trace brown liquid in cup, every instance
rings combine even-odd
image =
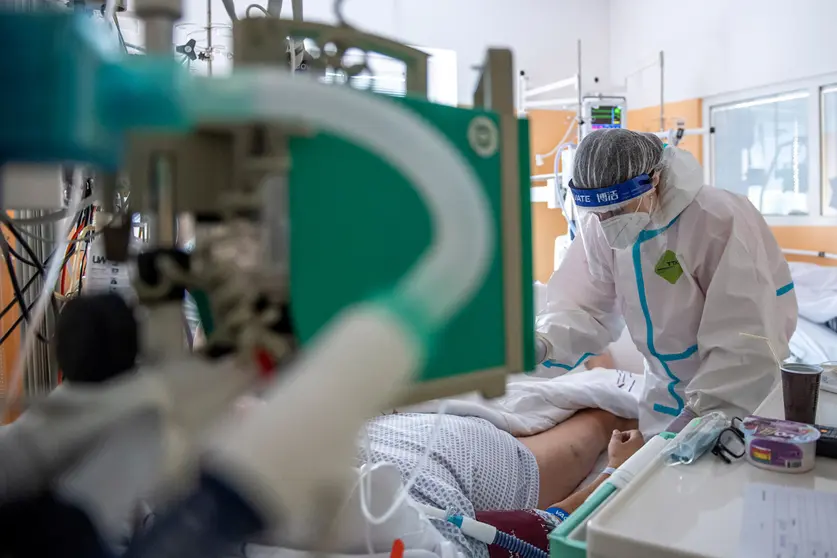
[[[798,364],[784,364],[782,368],[782,379],[785,419],[791,421],[812,424],[816,423],[816,415],[822,371],[822,367],[814,365]]]

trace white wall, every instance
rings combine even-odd
[[[660,0],[611,0],[611,27],[610,54],[611,76],[615,83],[624,83],[626,75],[654,60],[660,50],[664,50],[666,59],[666,101],[683,100],[748,89],[837,71],[837,33],[833,30],[837,17],[837,0],[703,0],[682,1]],[[650,68],[628,79],[628,94],[632,109],[659,104],[659,69]]]
[[[424,47],[450,49],[457,53],[459,98],[461,103],[470,104],[477,73],[471,68],[482,61],[485,50],[490,46],[509,47],[515,51],[517,67],[526,70],[533,86],[568,77],[576,72],[576,39],[584,40],[584,76],[591,89],[594,75],[605,81],[609,73],[609,52],[608,40],[609,0],[345,0],[345,17],[353,24],[370,32],[391,37],[406,43]],[[334,22],[333,0],[304,0],[305,20]],[[185,0],[186,6],[184,21],[199,26],[206,25],[206,0]],[[220,0],[212,0],[213,22],[228,24],[228,19]],[[238,13],[243,14],[248,0],[236,0]],[[290,0],[285,0],[285,10],[290,13]]]

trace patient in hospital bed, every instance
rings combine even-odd
[[[546,550],[548,532],[561,521],[561,515],[572,513],[607,476],[600,473],[592,484],[580,488],[580,484],[591,472],[601,473],[600,454],[607,453],[607,467],[617,467],[642,446],[642,438],[636,430],[636,420],[622,418],[601,409],[583,409],[557,425],[534,435],[518,438],[482,418],[428,413],[397,413],[381,416],[368,421],[365,434],[358,443],[358,465],[387,462],[396,466],[405,484],[420,464],[435,430],[440,429],[430,453],[409,493],[416,502],[484,521]],[[488,546],[463,535],[455,526],[432,519],[433,526],[465,556],[482,558],[508,556],[508,551]],[[550,508],[561,509],[552,513],[545,511]]]
[[[545,549],[547,532],[560,522],[560,518],[541,510],[556,507],[571,514],[605,477],[577,492],[578,485],[592,470],[601,452],[610,449],[609,467],[617,467],[642,446],[642,438],[635,429],[636,420],[622,419],[598,408],[579,411],[574,416],[549,430],[524,438],[516,438],[481,418],[446,416],[442,419],[441,433],[428,461],[410,492],[411,497],[418,502],[486,521],[505,531],[510,530],[505,522],[510,520],[518,536],[530,532],[530,543]],[[408,479],[422,457],[438,417],[430,414],[393,414],[374,419],[366,425],[372,448],[371,462],[387,461],[397,465],[403,479]],[[467,556],[486,557],[489,549],[485,545],[468,538],[451,525],[435,521],[435,526]],[[371,460],[365,449],[361,449],[359,459],[362,463]],[[499,514],[495,512],[514,510],[519,514]]]

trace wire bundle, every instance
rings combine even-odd
[[[14,294],[13,298],[0,312],[0,320],[16,306],[20,309],[20,316],[7,330],[0,335],[0,347],[9,338],[21,323],[30,321],[30,314],[36,302],[26,305],[26,294],[39,277],[46,277],[46,267],[55,255],[54,251],[42,262],[25,237],[28,236],[40,241],[54,242],[28,232],[4,212],[0,210],[0,222],[14,239],[15,243],[27,256],[21,255],[9,242],[5,234],[0,234],[0,255],[6,268]],[[53,312],[57,316],[58,308],[55,299],[61,299],[78,294],[81,289],[87,253],[92,234],[92,225],[94,209],[92,205],[88,205],[79,214],[62,262],[62,271],[59,291],[50,304]],[[13,260],[36,269],[36,273],[22,286]],[[67,263],[74,263],[75,281],[68,284],[66,280]],[[41,330],[35,333],[41,342],[48,342]],[[51,219],[53,215],[48,215],[46,219]]]
[[[60,380],[60,375],[55,371],[50,349],[45,347],[38,351],[31,342],[49,343],[49,326],[55,323],[60,308],[57,301],[67,298],[54,290],[58,272],[65,273],[64,269],[73,258],[81,257],[82,264],[91,237],[89,224],[92,220],[94,211],[91,205],[91,185],[88,179],[73,200],[75,209],[31,216],[26,214],[13,218],[4,210],[0,210],[0,268],[6,268],[13,297],[0,310],[0,388],[7,395],[2,405],[2,421],[12,418],[8,413],[22,388],[36,392],[51,391]],[[27,324],[27,335],[20,338],[21,353],[9,362],[8,353],[3,351],[3,346],[18,330],[20,324]],[[73,240],[67,240],[68,235],[50,239],[54,226],[69,214],[76,216],[75,226],[70,230]],[[20,314],[13,323],[3,322],[3,318],[17,307]],[[43,320],[46,313],[52,314],[53,320]],[[84,274],[84,268],[79,268],[78,275]],[[24,378],[24,366],[27,370]]]

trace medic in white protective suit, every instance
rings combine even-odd
[[[646,439],[662,431],[679,431],[692,418],[716,409],[743,418],[762,402],[778,378],[777,366],[767,343],[740,333],[766,337],[780,360],[788,357],[788,342],[796,327],[797,304],[789,268],[776,240],[761,215],[745,197],[702,184],[703,169],[689,152],[666,146],[655,136],[618,129],[594,131],[582,141],[576,155],[570,188],[576,206],[579,232],[561,265],[547,284],[547,308],[536,320],[539,372],[568,371],[617,340],[624,324],[645,360],[645,382],[639,410],[639,427]]]

